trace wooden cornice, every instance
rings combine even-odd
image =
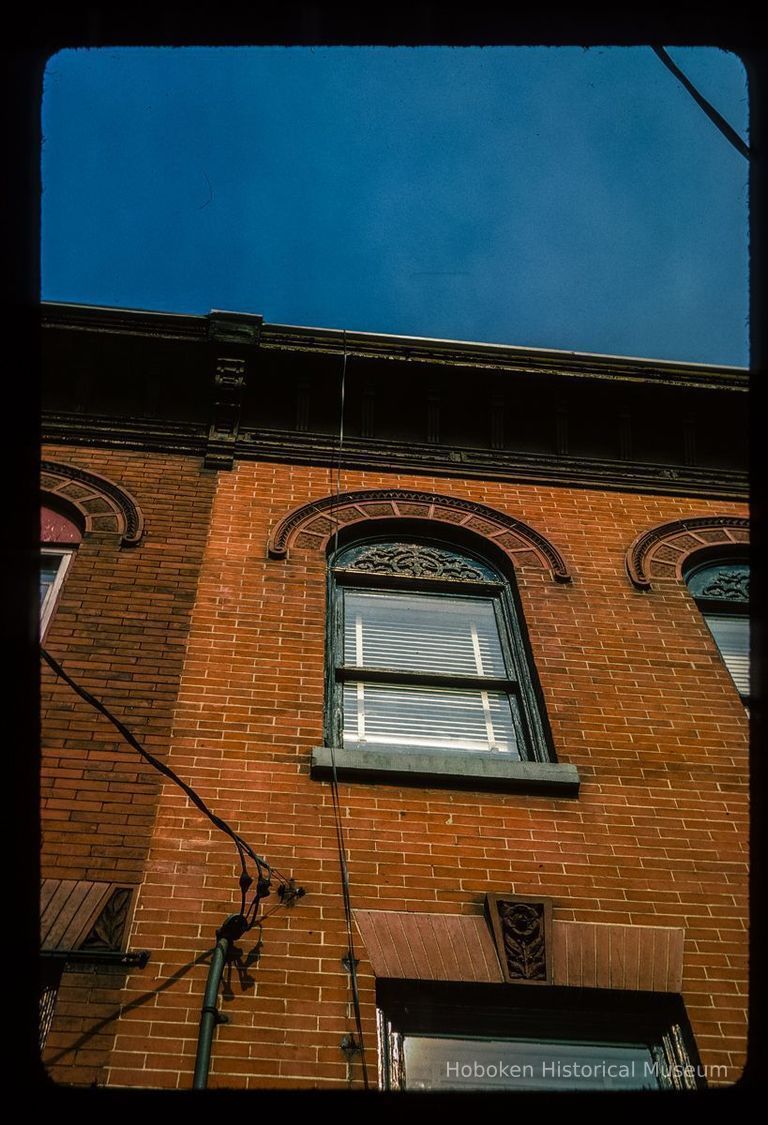
[[[742,500],[748,495],[739,434],[745,429],[749,373],[743,369],[476,343],[270,324],[255,314],[215,311],[203,316],[46,303],[41,313],[45,352],[43,437],[49,442],[203,455],[208,468],[230,469],[239,458],[381,470],[383,466],[404,472]],[[345,355],[353,360],[346,373],[362,396],[340,453],[336,428],[326,406]],[[657,417],[672,418],[677,436],[650,441]],[[388,402],[380,391],[391,378],[399,393]],[[531,421],[531,434],[508,424],[521,416]],[[487,401],[466,389],[481,386]],[[404,395],[408,405],[404,412],[397,404]],[[724,442],[732,452],[718,456]]]
[[[41,306],[41,328],[137,336],[160,339],[205,341],[208,337],[208,316],[202,316],[58,303],[43,302]]]
[[[552,376],[616,383],[630,383],[745,393],[749,386],[749,372],[742,368],[503,345],[478,343],[264,323],[259,344],[263,351],[284,351],[322,355],[346,355],[360,359],[505,372],[510,374]],[[209,320],[223,314],[193,315],[56,303],[42,303],[41,320],[42,328],[205,342],[209,336]],[[252,314],[225,313],[232,324],[253,322]]]
[[[748,497],[748,477],[745,472],[690,466],[667,467],[636,462],[491,449],[453,449],[432,444],[347,437],[340,452],[337,439],[327,435],[297,432],[244,430],[238,433],[233,452],[234,458],[326,466],[338,464],[345,469],[371,469],[379,471],[385,466],[396,471],[470,479],[506,480],[657,494],[715,497],[740,501]],[[86,416],[81,413],[49,412],[42,416],[42,440],[57,444],[138,449],[196,456],[205,455],[208,427],[189,423],[166,423],[156,420]]]
[[[265,350],[283,350],[343,356],[345,347],[348,357],[431,365],[438,365],[531,375],[553,376],[638,384],[745,392],[750,388],[748,369],[543,349],[364,333],[264,324],[260,346]]]

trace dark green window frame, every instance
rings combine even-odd
[[[751,703],[749,672],[743,666],[744,652],[739,642],[736,650],[731,651],[724,645],[718,624],[732,622],[741,626],[746,633],[746,655],[749,656],[749,629],[750,611],[749,588],[749,561],[742,548],[724,553],[721,547],[697,552],[684,571],[684,579],[711,633],[725,665],[745,706]]]
[[[369,539],[336,551],[329,565],[325,747],[313,751],[312,775],[316,777],[341,776],[351,779],[470,788],[520,790],[574,796],[578,793],[578,774],[575,767],[557,763],[515,586],[493,566],[470,550],[405,534],[401,538]],[[492,608],[504,667],[503,674],[497,664],[493,674],[444,673],[432,668],[392,668],[354,663],[344,659],[344,592],[357,590],[396,595],[411,593],[449,599],[454,608],[463,600],[481,599]],[[485,707],[492,696],[498,713],[508,700],[510,716],[506,724],[509,732],[514,727],[514,752],[496,748],[457,748],[447,744],[409,745],[402,738],[393,746],[379,741],[364,745],[344,736],[344,691],[356,684],[370,687],[391,685],[392,689],[445,691],[444,699],[457,699],[453,692],[481,692]],[[361,569],[356,560],[372,549],[421,551],[440,555],[449,563],[442,574],[403,574]]]

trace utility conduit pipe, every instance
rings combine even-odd
[[[226,1016],[219,1012],[217,1005],[219,988],[232,943],[244,933],[247,928],[247,921],[242,915],[237,914],[228,916],[221,928],[216,932],[217,942],[210,963],[202,1007],[192,1089],[206,1089],[210,1067],[211,1051],[214,1029],[217,1024],[226,1021]]]

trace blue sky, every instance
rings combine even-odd
[[[51,58],[45,73],[43,102],[42,297],[47,300],[196,313],[215,308],[260,313],[270,322],[737,365],[748,364],[748,278],[747,165],[649,48],[255,47],[251,48],[112,48],[64,50]],[[741,136],[747,139],[747,86],[739,58],[716,48],[669,48],[670,55]]]

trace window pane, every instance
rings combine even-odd
[[[41,606],[44,601],[47,593],[54,581],[58,572],[62,559],[62,555],[56,554],[45,554],[41,556],[40,571],[40,592]]]
[[[428,671],[443,674],[492,676],[503,677],[507,675],[499,637],[493,600],[489,598],[451,598],[438,594],[389,593],[346,589],[344,593],[344,663],[358,667],[385,668],[407,671]]]
[[[749,618],[740,616],[707,614],[705,618],[726,665],[740,694],[747,697],[750,691],[749,660]]]
[[[344,745],[380,745],[486,751],[492,750],[507,753],[516,759],[520,757],[512,709],[517,707],[516,701],[506,694],[497,692],[372,684],[346,682],[343,694],[344,722]]]
[[[52,1024],[56,1002],[61,980],[63,966],[62,962],[53,962],[43,957],[41,965],[41,985],[39,1007],[39,1042],[41,1051],[44,1046]]]
[[[603,1044],[548,1041],[500,1040],[407,1035],[404,1040],[405,1070],[405,1087],[412,1090],[443,1089],[626,1089],[659,1088],[659,1079],[649,1047],[642,1044]]]

